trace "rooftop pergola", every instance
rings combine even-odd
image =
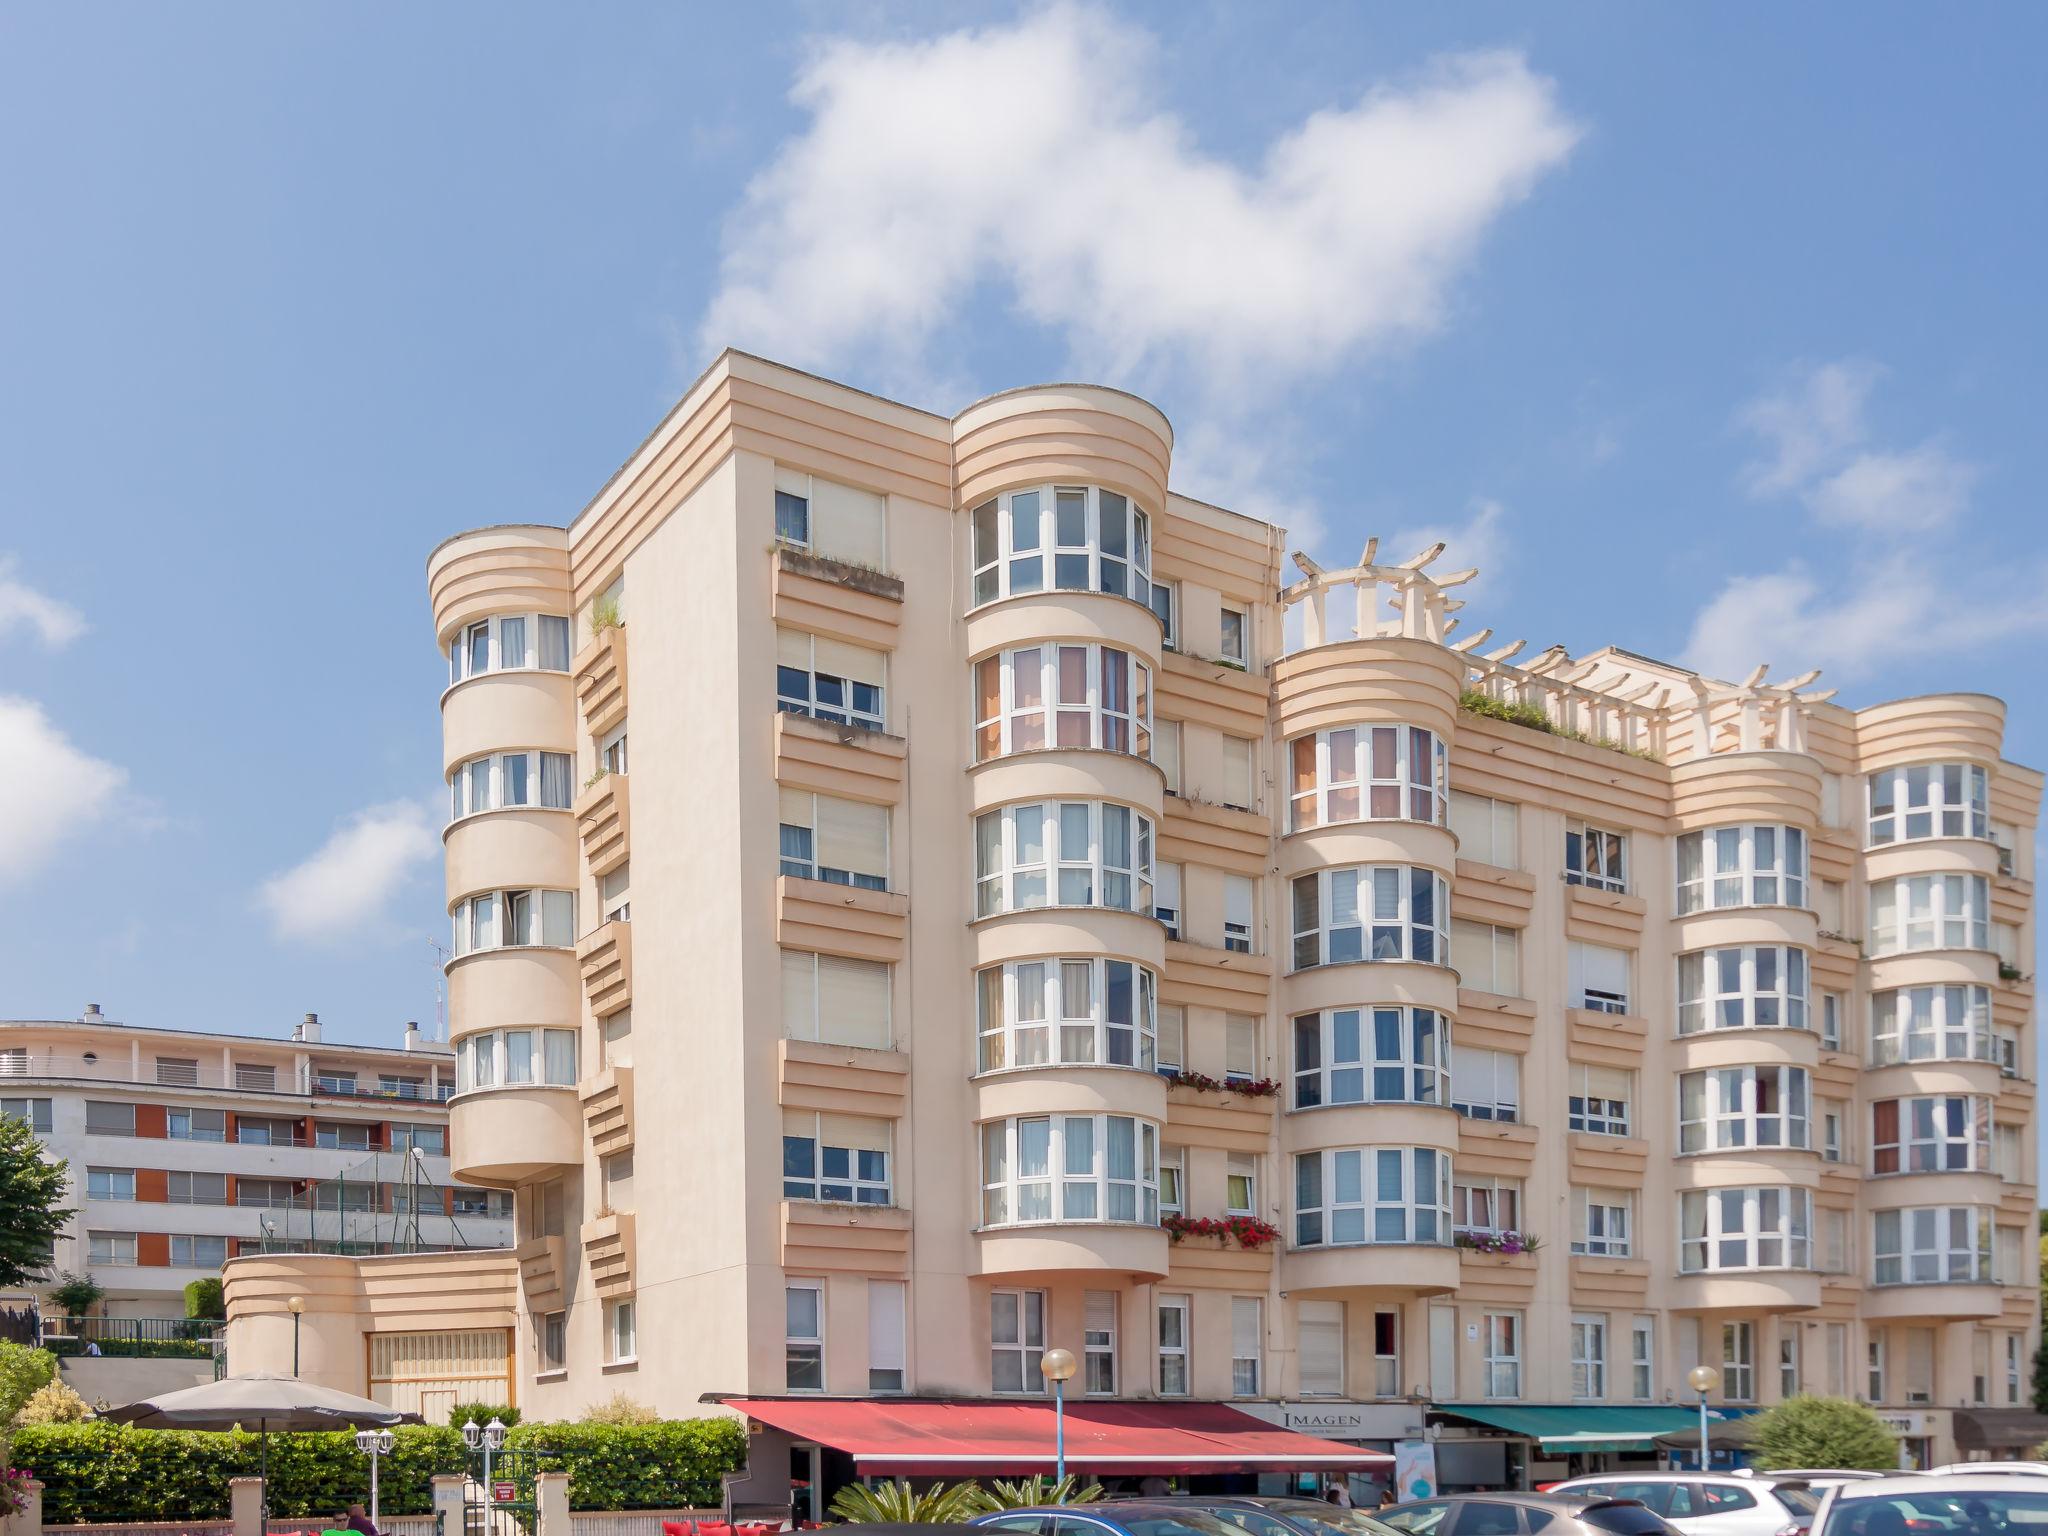
[[[1465,689],[1506,705],[1538,710],[1556,730],[1667,761],[1683,727],[1684,756],[1694,758],[1732,751],[1805,751],[1807,708],[1833,698],[1834,690],[1803,692],[1820,677],[1817,669],[1778,684],[1767,683],[1768,665],[1760,665],[1741,683],[1728,683],[1652,663],[1639,668],[1611,654],[1576,661],[1562,646],[1552,646],[1521,665],[1512,664],[1527,646],[1520,639],[1483,653],[1491,628],[1454,640],[1464,600],[1449,594],[1478,576],[1477,567],[1436,575],[1429,569],[1446,551],[1441,541],[1400,563],[1378,562],[1378,538],[1368,539],[1357,565],[1328,571],[1301,551],[1291,557],[1304,578],[1277,594],[1284,615],[1300,609],[1301,640],[1289,653],[1357,640],[1399,638],[1438,644],[1466,658]],[[1348,634],[1331,632],[1331,595],[1352,607]]]

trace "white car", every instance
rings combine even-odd
[[[1918,1473],[1838,1484],[1825,1491],[1810,1536],[1915,1536],[1919,1533],[1954,1533],[1958,1536],[2030,1536],[2048,1529],[2048,1483],[1996,1472],[1924,1474]]]
[[[1783,1469],[1769,1472],[1756,1468],[1737,1468],[1731,1475],[1744,1478],[1762,1478],[1774,1481],[1789,1481],[1802,1484],[1814,1490],[1821,1490],[1839,1483],[1898,1475],[1895,1473],[1853,1469]]]
[[[2048,1477],[2048,1462],[2004,1460],[1952,1463],[1930,1469],[1926,1475],[1939,1476],[2018,1475]]]
[[[1590,1493],[1641,1501],[1685,1536],[1805,1536],[1819,1502],[1805,1480],[1772,1474],[1748,1475],[1681,1473],[1614,1473],[1585,1476],[1553,1485],[1552,1492]]]

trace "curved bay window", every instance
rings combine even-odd
[[[1036,959],[988,967],[977,972],[978,1060],[980,1071],[1051,1065],[1106,1065],[1155,1070],[1157,977],[1150,969],[1122,959]]]
[[[1879,956],[1932,949],[1989,949],[1989,885],[1985,876],[1958,873],[1917,875],[1873,883],[1870,887],[1872,954]]]
[[[1794,946],[1738,946],[1680,954],[1678,1032],[1686,1034],[1715,1029],[1808,1027],[1808,969],[1806,952]]]
[[[1052,1115],[1019,1117],[989,1122],[982,1126],[983,1225],[990,1227],[1053,1222],[1102,1222],[1158,1224],[1158,1127],[1151,1122],[1120,1115]]]
[[[1325,870],[1294,878],[1291,888],[1294,969],[1365,960],[1448,964],[1449,882],[1431,869],[1409,866],[1371,866]]]
[[[1367,820],[1408,820],[1443,826],[1446,822],[1448,798],[1447,752],[1443,741],[1432,732],[1416,727],[1376,725],[1337,728],[1298,737],[1289,743],[1290,831]]]
[[[1941,837],[1989,837],[1988,774],[1983,767],[1967,764],[1921,764],[1889,768],[1867,776],[1868,844],[1873,847],[1894,842]]]
[[[1934,1207],[1876,1211],[1873,1216],[1874,1282],[1879,1285],[1989,1282],[1993,1277],[1992,1262],[1993,1223],[1991,1213],[1975,1207]]]
[[[1434,1010],[1400,1005],[1326,1010],[1297,1016],[1293,1021],[1294,1055],[1293,1108],[1302,1109],[1323,1106],[1388,1103],[1445,1104],[1449,1102],[1449,1017]]]
[[[1808,867],[1806,834],[1797,827],[1773,825],[1743,825],[1682,834],[1677,841],[1677,911],[1681,915],[1703,910],[1754,906],[1805,906]]]
[[[522,670],[569,671],[571,663],[571,624],[568,616],[526,613],[502,615],[475,621],[455,633],[447,647],[449,685],[493,671]]]
[[[1872,1168],[1874,1174],[1986,1171],[1990,1166],[1991,1101],[1987,1096],[1935,1095],[1883,1100],[1872,1103]]]
[[[974,745],[976,762],[1004,755],[1051,748],[1100,749],[1151,758],[1151,678],[1149,665],[1123,650],[1099,644],[1045,644],[992,654],[975,664],[976,719]]]
[[[1153,820],[1126,806],[1099,802],[1047,801],[994,810],[976,817],[976,916],[1053,906],[1097,906],[1149,914],[1153,911]]]
[[[1295,1157],[1295,1247],[1382,1244],[1444,1244],[1450,1242],[1451,1162],[1449,1155],[1426,1147],[1365,1147],[1301,1153]]]
[[[1805,1068],[1785,1066],[1740,1066],[1682,1073],[1679,1080],[1680,1122],[1679,1150],[1681,1154],[1745,1148],[1810,1149],[1810,1078]]]
[[[1095,592],[1127,597],[1151,607],[1150,517],[1121,493],[1093,486],[1043,486],[1009,492],[976,506],[971,515],[974,607],[1008,597],[1051,590]]]
[[[1984,986],[1942,985],[1902,988],[1874,993],[1872,1000],[1871,1065],[1875,1066],[1923,1060],[1996,1060],[1998,1055],[1993,1035],[1990,990]]]
[[[1681,1196],[1681,1273],[1766,1269],[1807,1269],[1811,1262],[1811,1191],[1791,1187],[1735,1188],[1684,1191]]]

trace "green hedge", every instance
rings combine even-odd
[[[229,1512],[228,1480],[258,1471],[257,1435],[144,1430],[91,1422],[25,1427],[14,1438],[13,1461],[44,1481],[44,1514],[47,1524],[226,1519]],[[633,1426],[522,1423],[507,1435],[508,1448],[538,1453],[517,1463],[522,1471],[567,1471],[572,1508],[600,1510],[716,1505],[721,1497],[720,1475],[742,1465],[747,1444],[743,1425],[736,1419],[700,1419]],[[330,1516],[366,1493],[367,1462],[347,1432],[270,1436],[271,1508],[285,1519]],[[428,1512],[433,1473],[465,1471],[467,1464],[459,1430],[446,1427],[409,1426],[396,1429],[394,1453],[382,1461],[380,1507],[390,1515]]]

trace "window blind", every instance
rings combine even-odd
[[[888,872],[888,808],[819,795],[815,797],[816,835],[816,857],[818,865],[886,879]]]
[[[1254,1078],[1257,1074],[1256,1021],[1247,1015],[1226,1015],[1226,1074]]]
[[[878,686],[883,685],[886,659],[882,653],[818,635],[815,639],[816,672],[844,678]]]
[[[1300,1303],[1297,1316],[1300,1389],[1305,1396],[1341,1396],[1344,1389],[1344,1309],[1341,1301],[1305,1301]]]
[[[870,1279],[867,1283],[869,1371],[886,1370],[901,1371],[906,1368],[906,1326],[905,1287],[902,1281]]]
[[[885,564],[886,536],[886,499],[874,493],[812,477],[810,483],[812,546],[820,555],[880,569]]]

